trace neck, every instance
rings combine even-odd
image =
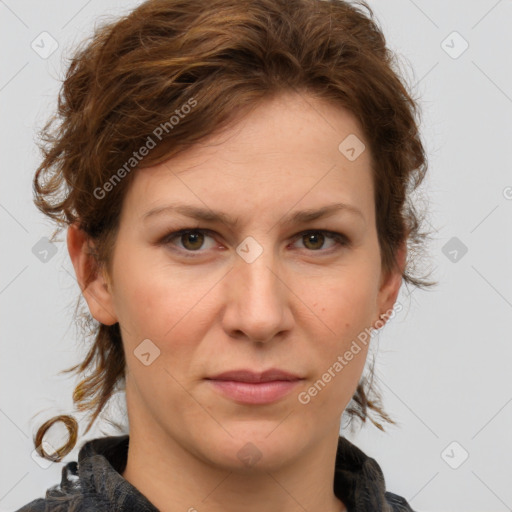
[[[286,463],[268,468],[220,468],[198,454],[188,450],[169,436],[140,436],[141,431],[131,423],[127,464],[122,476],[135,487],[162,512],[237,512],[241,510],[248,512],[295,512],[299,510],[321,510],[331,512],[347,511],[344,505],[333,493],[334,467],[339,430],[335,430]]]

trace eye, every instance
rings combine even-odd
[[[160,244],[169,245],[174,245],[187,257],[194,257],[194,253],[206,252],[199,250],[204,246],[205,238],[213,238],[214,232],[208,229],[194,228],[187,228],[167,234],[162,240]],[[350,242],[346,236],[340,233],[323,230],[311,230],[300,233],[295,239],[297,241],[302,240],[309,252],[331,252],[342,247],[349,246]],[[333,242],[330,248],[322,250],[322,247],[325,243],[326,239]],[[215,245],[214,241],[205,249],[212,249]],[[181,242],[181,246],[173,241],[176,239]]]
[[[205,229],[185,229],[168,234],[162,241],[162,243],[176,245],[172,242],[175,238],[182,242],[182,247],[178,246],[179,248],[189,252],[198,252],[204,242],[205,236],[212,232]]]
[[[324,243],[327,238],[334,242],[331,246],[332,247],[336,248],[336,246],[348,246],[349,242],[348,238],[344,235],[340,233],[322,230],[311,230],[313,231],[302,232],[298,240],[302,240],[307,248],[315,252],[321,250]]]

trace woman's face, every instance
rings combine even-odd
[[[308,96],[289,94],[260,106],[230,130],[160,165],[137,170],[124,202],[112,264],[111,286],[90,289],[96,299],[87,301],[95,318],[104,323],[120,322],[126,357],[126,389],[131,435],[157,440],[160,446],[178,445],[206,462],[229,469],[257,459],[260,468],[284,463],[327,437],[338,436],[341,415],[354,393],[364,366],[368,346],[360,341],[380,315],[393,307],[401,280],[398,274],[383,276],[376,228],[370,152],[361,145],[364,135],[351,113]],[[301,380],[248,385],[211,379],[220,373],[244,369],[257,373],[276,368],[297,376]],[[298,213],[324,210],[328,213],[309,220]],[[211,215],[211,220],[186,215],[196,209]],[[172,235],[182,229],[192,230],[189,234]]]

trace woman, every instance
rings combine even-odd
[[[423,237],[409,194],[420,184],[427,169],[416,118],[417,107],[393,67],[393,58],[371,12],[338,0],[148,0],[123,19],[101,28],[74,56],[63,85],[57,116],[43,130],[44,159],[34,178],[36,205],[62,228],[67,227],[67,247],[89,311],[94,342],[85,361],[70,370],[93,370],[75,389],[74,399],[79,409],[93,412],[86,433],[115,391],[125,389],[130,434],[101,438],[84,443],[76,460],[63,467],[62,481],[19,511],[51,510],[272,511],[412,511],[405,499],[387,490],[380,465],[339,434],[342,413],[384,427],[369,412],[392,424],[363,373],[372,330],[381,328],[392,314],[402,280],[419,287],[432,284],[410,272],[406,246],[420,243]],[[39,454],[58,462],[76,445],[78,424],[71,416],[58,416],[41,426],[34,440]],[[69,442],[58,450],[42,442],[46,430],[57,421],[64,421],[70,432]]]

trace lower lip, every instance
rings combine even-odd
[[[274,381],[259,383],[251,383],[235,381],[209,380],[215,388],[228,397],[238,402],[249,404],[265,404],[274,402],[290,393],[292,389],[296,387],[300,380],[290,381]]]

